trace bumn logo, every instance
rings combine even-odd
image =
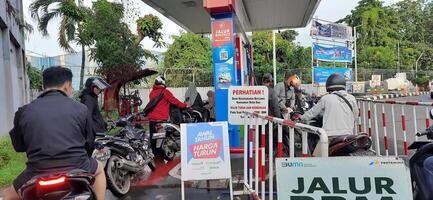
[[[282,167],[304,167],[304,163],[302,162],[282,162]]]

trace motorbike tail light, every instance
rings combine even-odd
[[[52,178],[50,179],[38,180],[38,185],[42,187],[45,187],[56,186],[64,184],[66,181],[66,176],[62,176],[60,177]]]

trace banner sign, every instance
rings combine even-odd
[[[352,69],[350,68],[323,68],[317,67],[319,68],[314,68],[314,84],[317,85],[325,85],[326,83],[327,78],[332,74],[337,73],[341,75],[345,78],[347,82],[351,82],[353,77]]]
[[[229,86],[236,83],[235,70],[235,50],[234,27],[233,17],[229,16],[225,18],[212,19],[212,28],[213,50],[214,72],[214,83],[217,89],[228,89]]]
[[[222,179],[231,179],[231,169],[229,149],[228,128],[227,122],[212,122],[210,123],[181,124],[181,175],[182,181],[199,180]]]
[[[313,20],[312,25],[311,31],[310,35],[313,36],[328,37],[333,38],[346,40],[351,39],[352,35],[352,28],[348,26],[340,24],[323,24],[317,21],[318,20]]]
[[[314,57],[319,60],[321,61],[334,62],[352,62],[352,50],[346,47],[341,46],[331,47],[326,47],[316,44],[315,43],[313,48],[314,52]]]
[[[268,115],[268,88],[264,86],[231,86],[229,89],[229,95],[228,99],[229,105],[228,111],[229,119],[229,123],[235,125],[241,125],[245,124],[244,117],[244,112],[251,112],[249,113],[257,112],[262,115]],[[248,119],[247,123],[250,121]]]
[[[412,195],[410,174],[402,159],[389,157],[331,157],[329,158],[277,158],[276,163],[277,191],[278,200],[328,200],[332,199],[337,200],[381,200],[405,200],[413,199]]]

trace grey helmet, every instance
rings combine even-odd
[[[92,87],[96,87],[101,90],[104,90],[112,86],[109,84],[101,78],[99,77],[91,77],[87,79],[85,84],[86,90],[87,88],[90,92],[92,89]]]
[[[344,77],[339,74],[335,73],[331,75],[330,75],[327,80],[326,83],[326,91],[330,93],[335,91],[344,90],[346,89],[346,81]]]
[[[265,73],[267,74],[264,74],[262,79],[262,83],[272,83],[273,82],[273,78],[271,74],[269,73]]]

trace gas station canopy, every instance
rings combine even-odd
[[[242,30],[245,32],[249,32],[262,30],[304,27],[307,25],[320,2],[320,0],[236,0],[235,12],[237,17],[236,24],[236,31]],[[141,0],[188,31],[198,34],[211,32],[211,25],[210,14],[203,8],[203,0]]]

